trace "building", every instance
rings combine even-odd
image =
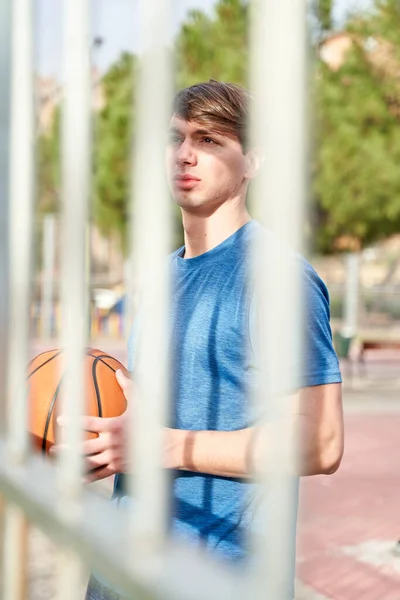
[[[37,75],[35,81],[36,105],[36,111],[38,127],[38,133],[47,135],[50,133],[54,120],[55,111],[62,101],[62,85],[56,79],[43,77]],[[92,70],[92,108],[94,112],[99,112],[105,105],[105,98],[100,72],[94,68]]]

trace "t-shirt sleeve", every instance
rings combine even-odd
[[[342,382],[338,358],[332,344],[332,333],[330,325],[330,316],[329,295],[326,285],[307,261],[301,259],[302,278],[304,295],[303,300],[303,334],[301,351],[299,358],[300,364],[298,370],[300,387],[308,387]],[[257,335],[259,335],[258,318],[258,312],[259,308],[255,291],[251,300],[249,318],[250,346],[257,365],[259,358]]]

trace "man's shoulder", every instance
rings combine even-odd
[[[181,256],[184,249],[184,246],[182,246],[180,247],[169,254],[168,257],[169,262],[172,263],[176,257]]]
[[[325,300],[329,302],[329,295],[327,287],[325,283],[321,277],[307,259],[300,255],[298,255],[298,259],[300,263],[300,268],[302,273],[306,294],[315,293],[324,297]]]

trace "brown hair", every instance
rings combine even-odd
[[[186,121],[195,121],[212,130],[223,135],[234,135],[242,145],[243,151],[247,150],[248,140],[247,129],[250,97],[247,91],[238,85],[218,81],[211,79],[207,82],[193,85],[177,92],[173,102],[173,113]]]

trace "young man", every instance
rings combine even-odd
[[[238,86],[212,81],[181,90],[176,96],[170,126],[170,140],[167,150],[167,172],[173,198],[181,208],[185,245],[170,256],[174,283],[172,301],[173,315],[173,426],[165,431],[165,467],[173,471],[173,509],[171,531],[192,543],[206,548],[216,556],[241,565],[250,557],[245,539],[248,529],[257,522],[257,507],[261,501],[251,478],[258,469],[264,445],[268,443],[268,429],[258,428],[250,418],[249,405],[251,387],[257,384],[257,304],[252,287],[248,285],[248,261],[250,245],[259,236],[268,234],[248,214],[245,203],[248,187],[258,168],[258,155],[248,148],[246,130],[249,108],[248,94]],[[337,358],[333,349],[329,321],[329,302],[326,287],[308,263],[297,257],[300,262],[305,285],[307,322],[302,387],[293,397],[293,424],[301,432],[300,475],[332,473],[338,468],[343,453],[343,433],[340,372]],[[89,481],[130,470],[125,458],[126,420],[124,416],[114,419],[86,418],[85,428],[99,433],[99,438],[84,443]],[[87,599],[116,598],[114,593],[92,579],[87,594]],[[116,475],[116,494],[124,497],[123,476]],[[130,347],[130,370],[134,369],[135,338]],[[131,383],[119,372],[118,379],[124,390]],[[287,598],[293,598],[293,589],[289,589]]]

